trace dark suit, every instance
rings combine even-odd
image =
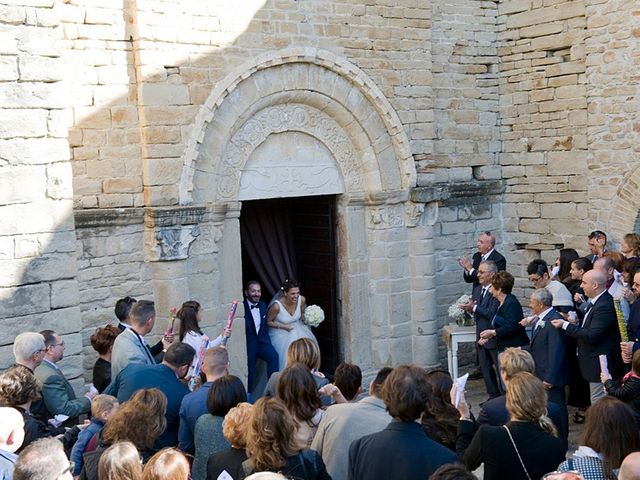
[[[634,353],[640,346],[640,299],[637,299],[631,306],[630,312],[629,319],[627,323],[627,330],[629,341],[633,341],[634,343],[632,348]]]
[[[473,283],[474,288],[478,286],[479,282],[477,276],[477,270],[482,260],[482,254],[479,252],[475,252],[472,258],[472,265],[473,269],[472,273],[469,273],[465,270],[463,274],[464,279],[466,283]],[[504,256],[495,250],[493,250],[487,259],[492,261],[496,264],[498,271],[506,271],[506,260]]]
[[[523,313],[521,305],[515,296],[511,294],[507,294],[504,302],[498,308],[492,322],[493,328],[496,332],[496,341],[498,352],[502,351],[508,347],[515,347],[529,345],[529,339],[524,328],[519,323],[523,318]]]
[[[479,363],[487,392],[490,397],[498,396],[502,393],[499,380],[498,355],[496,340],[493,338],[481,346],[479,344],[477,350]],[[476,325],[477,339],[479,339],[482,331],[492,328],[492,320],[499,306],[498,300],[488,291],[482,296],[483,287],[479,285],[473,289],[472,298],[476,303],[475,311],[473,315]]]
[[[156,448],[172,447],[178,445],[179,413],[182,399],[190,392],[176,376],[173,370],[164,364],[151,365],[137,364],[131,364],[121,371],[103,393],[116,396],[120,403],[130,399],[137,390],[149,388],[158,388],[166,395],[168,402],[166,414],[167,426],[164,432],[156,442]]]
[[[614,379],[620,379],[625,371],[621,356],[620,346],[621,338],[617,322],[616,314],[612,296],[606,290],[587,312],[581,326],[569,324],[566,330],[567,335],[577,339],[578,360],[582,376],[591,383],[600,383],[600,371],[599,354],[607,354],[608,370]]]
[[[542,380],[554,386],[547,391],[550,400],[556,403],[565,404],[564,386],[569,383],[569,367],[567,359],[566,336],[563,331],[555,328],[548,322],[552,319],[564,319],[553,307],[541,320],[545,322],[543,327],[537,328],[533,324],[533,331],[530,345],[527,348],[534,358],[535,364],[535,375]]]
[[[498,426],[505,425],[509,420],[509,413],[506,407],[506,396],[502,396],[486,401],[483,405],[477,419],[477,423],[481,425],[485,424],[489,425]],[[558,404],[549,400],[547,404],[548,417],[551,419],[558,430],[559,436],[563,440],[565,449],[568,443],[568,435],[569,431],[568,418],[565,412],[566,406]]]
[[[246,343],[248,362],[248,380],[247,387],[248,393],[252,393],[255,380],[255,374],[256,362],[258,357],[267,363],[267,373],[268,377],[278,370],[278,355],[271,343],[267,323],[267,306],[265,302],[261,300],[258,303],[260,314],[260,327],[257,333],[251,310],[251,305],[246,297],[244,301],[245,319]]]
[[[394,420],[383,431],[365,436],[353,442],[349,450],[349,480],[427,479],[440,465],[457,461],[455,454],[450,450],[429,438],[418,423],[412,422],[405,422]]]

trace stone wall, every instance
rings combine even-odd
[[[13,362],[11,344],[15,335],[27,329],[37,330],[50,327],[64,336],[67,359],[61,364],[69,376],[74,379],[82,373],[78,355],[82,348],[82,339],[78,332],[81,327],[78,291],[74,226],[72,211],[72,175],[67,138],[67,129],[71,122],[66,100],[68,91],[61,74],[64,70],[58,12],[53,0],[17,1],[0,6],[0,297],[0,316],[3,320],[0,336],[0,368],[5,368]]]

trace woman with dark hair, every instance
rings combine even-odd
[[[566,449],[553,423],[547,416],[547,397],[542,381],[529,372],[519,372],[511,377],[506,389],[506,406],[509,413],[509,422],[502,426],[483,425],[474,433],[474,424],[470,416],[469,408],[464,399],[464,393],[458,408],[461,416],[457,444],[457,452],[471,472],[484,463],[484,480],[536,480],[541,478],[543,474],[554,470],[557,464],[565,458]]]
[[[279,300],[277,298],[270,307],[267,313],[267,323],[269,327],[269,332],[272,344],[279,356],[279,370],[285,369],[285,361],[289,345],[296,340],[302,338],[308,338],[312,340],[317,344],[317,341],[310,328],[304,322],[304,313],[306,306],[306,300],[300,293],[300,284],[295,280],[285,280],[281,288],[282,296]]]
[[[577,471],[587,480],[613,480],[617,478],[613,471],[619,468],[624,458],[630,453],[640,449],[640,438],[632,409],[625,403],[611,396],[606,396],[600,399],[589,408],[582,436],[581,444],[571,458],[561,463],[558,468],[559,472]]]
[[[16,366],[11,368],[0,374],[0,402],[5,406],[12,407],[21,413],[24,421],[24,439],[20,447],[15,451],[18,453],[31,443],[38,439],[66,433],[64,427],[55,428],[46,424],[41,420],[32,415],[30,409],[32,402],[41,398],[40,390],[41,386],[31,371],[27,368],[20,366]]]
[[[226,375],[213,382],[207,396],[207,409],[209,413],[203,415],[197,420],[194,431],[195,456],[192,469],[192,476],[194,480],[203,480],[206,475],[207,461],[212,454],[226,450],[232,446],[223,435],[223,422],[228,412],[239,404],[247,401],[247,394],[243,383],[238,377],[231,375]]]
[[[310,446],[318,426],[325,412],[321,409],[322,404],[313,377],[305,365],[297,363],[285,368],[281,373],[277,388],[277,397],[281,399],[296,423],[296,440],[300,448],[306,448]]]
[[[478,343],[482,345],[492,338],[496,337],[497,348],[499,352],[508,347],[517,347],[529,344],[529,339],[523,326],[519,322],[524,318],[522,307],[517,298],[511,294],[515,281],[514,277],[508,272],[504,271],[500,271],[495,274],[490,289],[490,293],[497,299],[500,304],[492,322],[494,328],[485,330],[480,333],[480,339]]]
[[[179,328],[179,341],[187,344],[194,348],[196,353],[189,371],[186,376],[191,377],[198,361],[198,353],[203,340],[209,340],[207,336],[201,331],[200,323],[202,319],[201,306],[197,301],[191,300],[183,303],[181,307],[176,314],[176,318],[180,319]],[[219,336],[207,344],[207,348],[215,347],[223,344],[225,338],[230,337],[231,331],[225,328]]]
[[[421,419],[422,428],[430,438],[453,451],[455,451],[459,416],[457,409],[451,404],[450,393],[453,383],[449,373],[441,370],[437,370],[427,373],[427,379],[431,387],[432,393],[427,402],[423,413]]]
[[[163,392],[156,388],[138,390],[128,401],[124,402],[106,424],[100,434],[100,443],[98,448],[94,451],[84,454],[84,463],[79,479],[84,480],[98,480],[98,470],[100,458],[108,447],[122,441],[130,441],[138,450],[144,462],[153,454],[154,443],[166,428],[166,420],[167,398]]]
[[[95,363],[93,369],[93,385],[98,391],[98,393],[102,393],[111,382],[111,358],[113,345],[117,336],[122,332],[117,326],[108,325],[96,329],[95,333],[90,337],[90,341],[93,348],[98,354],[98,358]]]
[[[285,477],[306,480],[331,480],[321,456],[314,450],[301,449],[295,439],[296,424],[282,401],[276,398],[261,398],[254,404],[247,440],[247,448],[248,460],[243,463],[243,472],[245,476],[255,472],[269,471],[282,473]]]
[[[571,275],[571,268],[572,262],[578,259],[579,255],[575,249],[569,248],[564,248],[559,250],[559,256],[556,265],[558,267],[557,280],[563,283],[568,290],[573,294],[572,290],[578,287],[580,282],[576,282]]]

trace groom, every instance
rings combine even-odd
[[[261,286],[256,280],[251,280],[246,285],[244,302],[245,320],[246,344],[248,359],[248,379],[247,390],[250,397],[253,391],[255,380],[256,361],[259,358],[265,361],[267,365],[267,377],[278,370],[278,355],[271,343],[268,330],[267,319],[267,306],[265,302],[261,300]]]

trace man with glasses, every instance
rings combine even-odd
[[[480,332],[492,328],[492,321],[500,304],[490,291],[491,283],[498,269],[494,261],[488,260],[480,263],[477,270],[479,285],[473,289],[471,301],[461,307],[467,314],[473,317],[476,325],[477,341],[480,342]],[[478,361],[489,399],[500,396],[504,391],[499,381],[498,352],[495,338],[491,338],[481,345],[477,344]]]
[[[474,254],[471,261],[466,255],[458,260],[459,265],[464,269],[463,276],[466,283],[473,283],[473,289],[479,285],[478,273],[477,270],[481,261],[490,260],[496,264],[498,272],[506,270],[506,261],[505,257],[495,250],[496,237],[492,232],[486,231],[479,235],[477,242],[477,247],[478,251]]]
[[[13,480],[29,480],[33,479],[46,480],[73,480],[72,472],[74,465],[66,456],[61,442],[54,438],[44,438],[32,443],[21,452],[15,464],[15,469],[13,475]]]
[[[14,366],[26,368],[29,372],[33,374],[38,366],[42,363],[46,351],[44,338],[40,333],[34,332],[23,332],[14,338],[13,349],[15,360]],[[32,403],[30,409],[30,413],[38,419],[46,423],[47,421],[47,413],[45,405],[41,398]]]
[[[544,259],[534,259],[528,264],[527,269],[528,278],[535,289],[545,288],[552,296],[552,305],[558,312],[567,313],[575,308],[571,294],[565,285],[561,281],[551,279],[549,274],[548,265]]]
[[[595,230],[589,234],[588,239],[588,247],[591,253],[588,257],[593,264],[599,258],[601,258],[607,251],[607,235],[603,231]]]
[[[65,343],[59,335],[51,330],[45,330],[40,333],[44,338],[45,350],[43,362],[35,370],[35,375],[42,385],[42,397],[49,416],[54,417],[59,414],[65,415],[70,418],[64,423],[67,425],[76,425],[79,415],[90,412],[91,400],[98,392],[87,392],[82,398],[76,398],[73,388],[60,369],[57,364],[64,357]]]

